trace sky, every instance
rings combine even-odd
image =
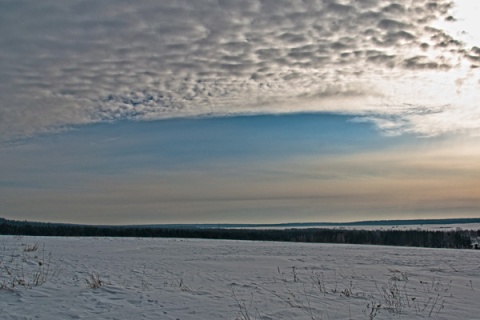
[[[11,219],[94,224],[198,223],[264,223],[480,217],[480,23],[480,3],[475,0],[213,0],[115,1],[99,0],[45,1],[0,0],[0,216]]]

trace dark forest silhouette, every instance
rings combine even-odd
[[[7,235],[52,236],[99,237],[146,237],[179,238],[222,239],[235,240],[268,241],[301,242],[324,243],[359,244],[401,246],[440,248],[472,248],[472,238],[480,237],[480,230],[450,230],[446,231],[414,230],[362,230],[318,228],[294,229],[250,229],[181,227],[113,226],[96,226],[18,221],[9,220],[0,218],[0,234]]]

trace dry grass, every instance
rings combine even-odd
[[[101,278],[99,274],[95,273],[90,273],[88,277],[85,280],[88,288],[95,289],[97,289],[103,286],[104,285],[104,281]]]
[[[39,251],[40,245],[36,243],[32,245],[24,244],[12,249],[7,249],[5,245],[3,247],[3,255],[0,261],[0,290],[4,290],[12,292],[22,288],[31,288],[35,286],[39,286],[44,284],[51,278],[58,276],[60,268],[52,263],[52,254],[45,251],[45,248]]]
[[[345,306],[356,304],[363,300],[368,301],[362,310],[363,316],[351,314],[351,318],[364,318],[373,320],[380,314],[389,314],[393,317],[409,314],[414,314],[427,318],[435,318],[445,307],[445,303],[451,296],[450,292],[451,282],[445,283],[435,276],[427,281],[422,280],[397,270],[390,270],[385,279],[381,280],[366,277],[349,270],[333,270],[329,273],[297,268],[288,268],[283,272],[277,267],[279,276],[275,277],[272,282],[246,284],[243,286],[257,288],[256,295],[262,294],[281,301],[288,307],[299,310],[313,320],[329,318],[328,308],[332,300],[343,299]],[[259,314],[250,300],[241,298],[249,295],[248,290],[239,295],[233,286],[229,286],[238,309],[239,319],[253,319],[252,314]]]
[[[23,251],[26,252],[35,252],[39,249],[39,245],[40,244],[36,243],[32,245],[25,245]]]

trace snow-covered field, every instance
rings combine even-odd
[[[480,251],[348,245],[169,239],[100,238],[56,238],[0,236],[0,319],[225,319],[425,319],[480,319]]]
[[[241,229],[274,229],[281,230],[293,228],[296,229],[324,228],[329,229],[361,230],[414,230],[437,231],[444,231],[467,230],[480,230],[480,223],[468,223],[464,224],[423,224],[401,225],[356,225],[314,226],[297,226],[293,227],[287,226],[260,227],[240,228]]]
[[[480,223],[470,223],[468,224],[429,224],[407,225],[401,225],[367,226],[336,226],[331,229],[345,229],[368,230],[415,230],[438,231],[444,231],[467,230],[480,230]]]

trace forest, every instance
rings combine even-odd
[[[187,238],[263,241],[303,242],[320,243],[362,244],[440,248],[472,248],[472,239],[480,238],[480,230],[450,230],[446,231],[416,230],[366,230],[319,228],[293,229],[245,229],[223,228],[176,228],[121,226],[97,226],[21,221],[17,221],[0,218],[0,234],[7,235],[47,236],[64,237],[137,237]]]

